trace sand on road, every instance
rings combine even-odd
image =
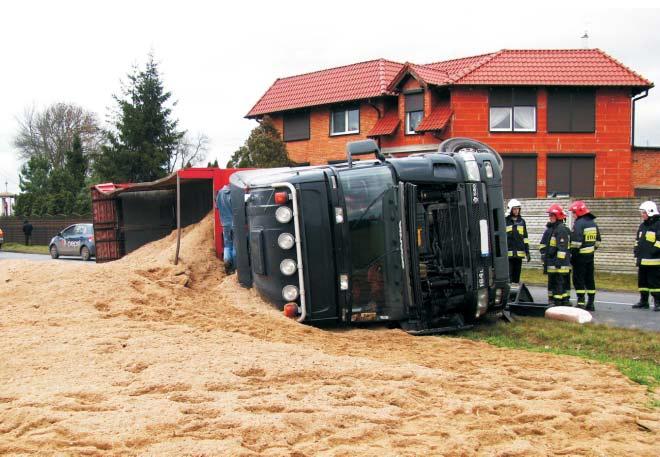
[[[223,455],[368,456],[411,455],[485,456],[562,455],[571,456],[656,455],[659,448],[660,413],[648,407],[649,399],[644,387],[631,382],[611,366],[580,359],[496,348],[482,343],[453,338],[414,337],[396,329],[317,329],[288,320],[261,300],[253,291],[241,288],[233,277],[224,278],[213,250],[212,218],[208,218],[183,231],[181,264],[173,266],[174,234],[148,245],[116,262],[94,265],[5,261],[0,272],[0,443],[0,454],[163,455]]]

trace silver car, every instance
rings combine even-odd
[[[95,256],[96,252],[94,239],[93,224],[82,223],[84,224],[74,224],[64,229],[51,239],[49,246],[50,253],[52,258],[56,259],[60,256],[80,256],[85,262]]]

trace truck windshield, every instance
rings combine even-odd
[[[375,312],[377,316],[393,318],[402,310],[402,272],[399,230],[398,198],[393,177],[389,168],[385,166],[373,167],[347,170],[340,173],[340,182],[344,195],[349,233],[352,273],[352,304],[354,313],[368,313]]]

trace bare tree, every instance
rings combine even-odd
[[[203,133],[198,133],[193,136],[187,132],[180,140],[170,158],[168,165],[168,172],[172,172],[180,168],[184,168],[189,164],[193,166],[203,163],[209,151],[210,141],[207,135]]]
[[[13,142],[14,146],[19,150],[19,157],[26,160],[36,156],[46,157],[52,169],[64,167],[65,159],[65,153],[72,148],[74,137],[79,135],[85,155],[89,156],[97,152],[102,140],[102,136],[96,115],[77,105],[59,102],[52,104],[41,111],[33,107],[26,108],[22,116],[18,118],[19,128]]]

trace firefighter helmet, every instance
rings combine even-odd
[[[554,215],[560,220],[564,220],[566,219],[566,215],[561,205],[557,204],[553,204],[548,208],[547,213],[553,215]]]
[[[510,214],[511,214],[511,210],[516,207],[521,208],[521,202],[516,199],[510,199],[507,205],[507,213]]]
[[[659,214],[657,206],[653,201],[645,201],[640,205],[639,210],[646,212],[646,213],[650,218]]]
[[[573,202],[569,208],[569,212],[570,211],[574,213],[579,217],[580,217],[589,213],[590,211],[582,199],[577,201]]]

